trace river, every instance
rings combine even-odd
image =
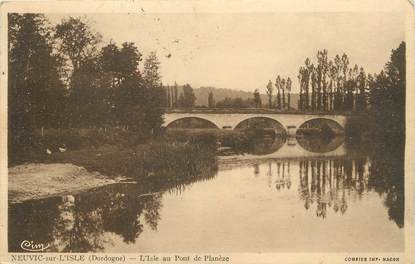
[[[22,240],[35,241],[49,244],[48,252],[105,252],[128,253],[151,252],[343,252],[396,252],[404,250],[404,224],[403,179],[401,163],[382,153],[383,160],[377,160],[376,155],[369,155],[360,150],[352,149],[341,140],[330,142],[307,141],[291,139],[267,144],[256,144],[250,153],[234,153],[224,151],[218,158],[218,169],[196,180],[164,182],[162,178],[140,183],[121,183],[95,189],[84,193],[47,198],[11,205],[9,209],[9,250],[16,252],[22,251],[20,244]]]

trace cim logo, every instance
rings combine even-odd
[[[20,245],[21,248],[26,251],[33,252],[42,252],[48,248],[50,247],[50,244],[48,242],[46,245],[42,243],[37,244],[32,241],[24,240]]]

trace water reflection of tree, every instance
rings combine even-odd
[[[260,173],[260,171],[259,164],[255,164],[253,165],[254,167],[254,175],[257,177]]]
[[[8,234],[9,248],[9,252],[16,252],[21,251],[20,244],[23,240],[34,241],[53,241],[53,226],[59,217],[60,211],[56,205],[60,200],[60,198],[52,198],[50,199],[40,200],[36,203],[17,204],[13,206],[9,207],[9,222],[8,226],[9,230]],[[26,231],[30,229],[30,232]]]
[[[70,195],[68,196],[64,196],[57,206],[60,212],[60,217],[57,218],[53,226],[53,239],[51,242],[51,246],[50,250],[64,252],[73,252],[78,250],[82,252],[89,252],[94,249],[98,250],[102,249],[102,241],[99,236],[102,232],[102,220],[98,211],[96,210],[86,212],[84,203],[80,203],[78,199]],[[90,208],[93,204],[86,205]]]
[[[51,246],[48,250],[54,252],[93,252],[103,250],[109,238],[106,234],[111,233],[116,234],[122,238],[125,243],[134,243],[146,226],[153,230],[157,229],[158,222],[161,218],[160,213],[162,193],[166,191],[181,193],[188,185],[200,180],[206,180],[215,176],[216,166],[200,168],[200,175],[178,175],[177,177],[167,179],[162,177],[146,180],[139,185],[131,184],[118,184],[108,186],[74,196],[70,195],[67,196],[27,202],[22,204],[11,206],[10,217],[9,231],[10,251],[17,252],[22,251],[19,244],[26,239],[37,241],[48,242]]]
[[[140,235],[144,227],[140,215],[144,215],[143,219],[150,228],[155,229],[160,218],[159,211],[161,204],[161,194],[149,195],[140,198],[140,190],[137,186],[121,185],[116,185],[103,188],[90,193],[86,193],[74,196],[66,196],[54,199],[46,199],[42,201],[34,201],[20,205],[14,210],[25,216],[20,218],[13,217],[14,222],[10,224],[10,251],[21,251],[18,244],[25,239],[48,242],[51,246],[48,251],[59,252],[93,252],[103,250],[107,239],[103,234],[110,232],[119,235],[127,243],[135,242],[136,238]]]
[[[351,198],[361,198],[364,190],[367,189],[368,172],[365,168],[366,160],[363,158],[354,160],[350,159],[312,160],[299,161],[299,175],[300,179],[299,190],[300,199],[304,201],[304,207],[308,210],[312,204],[316,203],[316,216],[326,218],[328,213],[328,208],[332,208],[335,213],[345,214],[348,207],[347,201]]]
[[[369,159],[364,157],[352,159],[309,160],[299,162],[299,192],[300,198],[304,203],[305,210],[308,210],[315,202],[316,206],[316,215],[323,218],[327,217],[328,209],[332,208],[334,213],[346,214],[348,207],[348,201],[351,199],[360,199],[364,193],[372,189],[381,195],[385,195],[384,205],[388,210],[389,217],[400,227],[404,226],[404,203],[403,162],[397,154],[395,158],[389,157],[386,159],[384,154],[378,156],[374,155]]]
[[[384,196],[384,203],[388,210],[389,218],[395,222],[400,227],[404,227],[404,157],[403,150],[394,150],[390,148],[386,151],[375,151],[371,158],[372,158],[370,169],[369,186],[379,194]]]
[[[276,190],[280,191],[286,189],[284,188],[290,189],[291,187],[290,163],[290,161],[269,161],[268,164],[268,169],[267,173],[268,181],[268,186],[270,187],[274,186]]]

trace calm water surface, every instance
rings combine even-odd
[[[316,251],[337,252],[402,251],[404,243],[403,194],[403,179],[399,169],[399,162],[390,163],[355,152],[351,153],[342,141],[328,142],[325,147],[320,143],[292,139],[262,146],[272,146],[267,149],[257,145],[250,154],[231,155],[219,157],[219,169],[211,175],[193,180],[167,182],[155,179],[141,184],[124,183],[108,186],[85,193],[25,202],[9,206],[9,251],[20,251],[20,241],[29,240],[51,243],[50,251],[97,252],[282,252],[308,252]]]

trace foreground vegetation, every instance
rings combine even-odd
[[[36,139],[37,144],[27,152],[9,161],[10,166],[26,162],[45,163],[70,163],[86,168],[87,170],[100,172],[104,175],[113,177],[118,176],[124,176],[136,179],[141,179],[152,176],[158,176],[171,177],[179,175],[185,177],[202,172],[205,166],[216,167],[215,153],[216,149],[216,138],[206,135],[196,136],[190,139],[176,140],[162,136],[151,139],[144,139],[130,132],[117,129],[102,131],[91,129],[70,129],[59,131],[47,131],[44,136],[39,135]]]

